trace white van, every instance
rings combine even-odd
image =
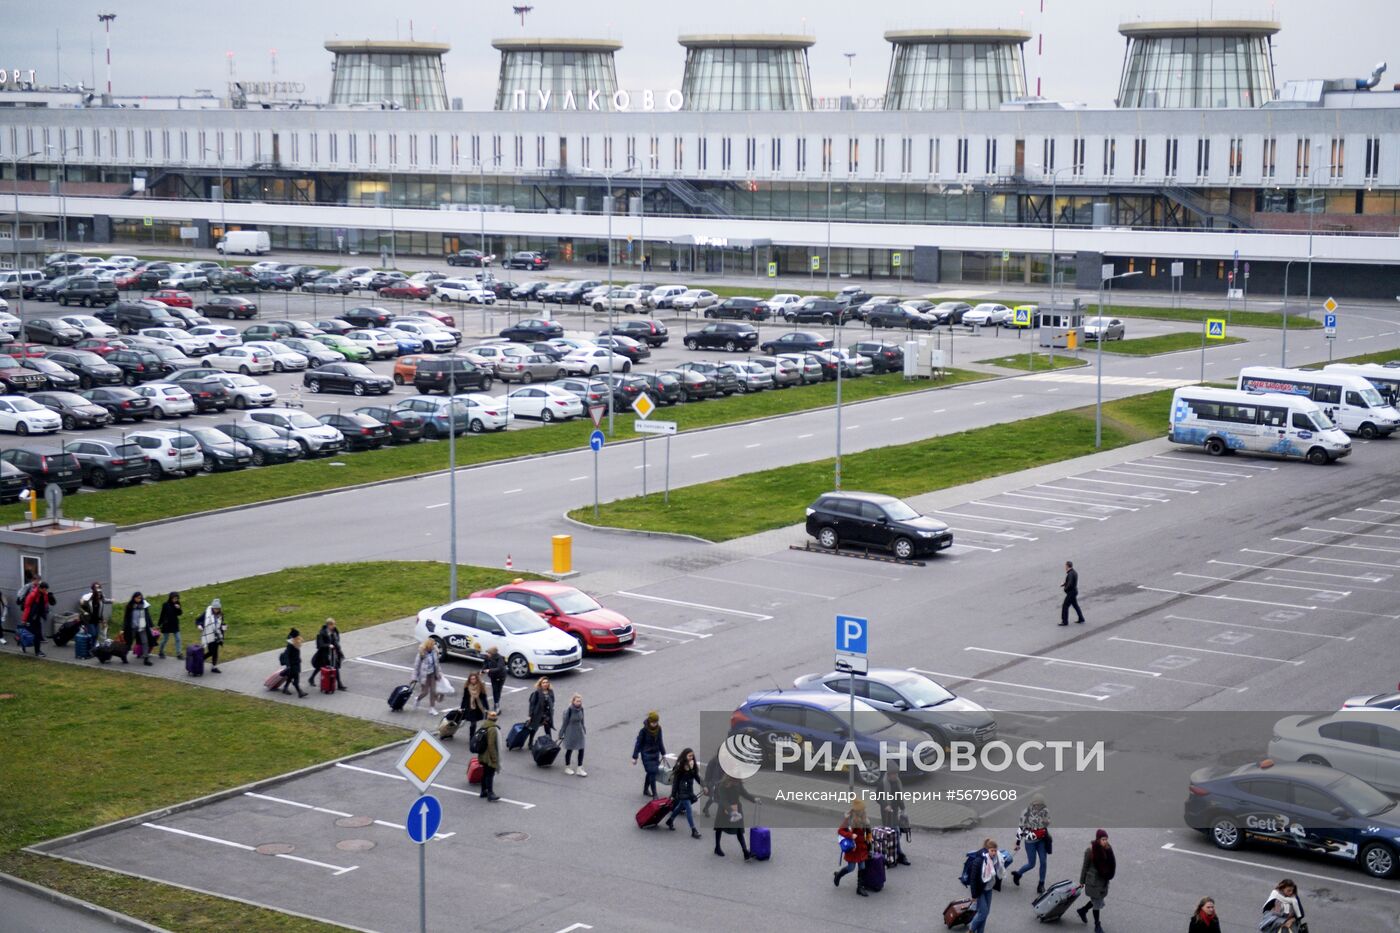
[[[1324,372],[1337,372],[1361,376],[1371,383],[1386,401],[1394,406],[1400,407],[1400,367],[1377,364],[1357,364],[1335,363],[1324,366]]]
[[[1173,397],[1169,438],[1174,443],[1202,447],[1215,457],[1240,450],[1304,458],[1315,464],[1324,464],[1348,455],[1352,449],[1350,441],[1314,402],[1300,395],[1199,387],[1184,387],[1176,390]]]
[[[0,271],[0,296],[9,297],[18,297],[22,287],[30,290],[44,283],[45,279],[42,271],[35,269],[27,270],[8,270]]]
[[[263,255],[270,252],[270,241],[269,234],[265,231],[249,230],[229,231],[216,245],[216,249],[223,254]]]
[[[1374,386],[1360,376],[1337,372],[1259,367],[1246,367],[1239,374],[1237,386],[1239,390],[1296,394],[1311,398],[1343,431],[1369,439],[1379,436],[1387,436],[1400,427],[1400,412],[1377,392]]]

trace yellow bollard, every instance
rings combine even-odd
[[[553,549],[553,573],[558,574],[567,574],[572,572],[572,535],[556,535],[552,537]]]
[[[1067,349],[1072,350],[1076,350],[1078,341],[1077,340],[1078,332],[1074,329],[1070,329],[1067,333]]]

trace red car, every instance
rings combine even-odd
[[[603,653],[620,651],[631,645],[635,638],[635,632],[629,619],[619,613],[602,607],[591,597],[574,587],[550,581],[517,581],[504,586],[471,594],[472,598],[491,597],[516,602],[536,612],[552,625],[575,637],[587,652]]]
[[[13,342],[3,346],[3,354],[13,358],[43,358],[47,356],[50,348],[44,345],[30,342]]]
[[[427,301],[434,292],[431,288],[422,284],[405,281],[401,281],[387,285],[379,290],[379,296],[385,298],[417,299]]]
[[[192,297],[186,292],[174,289],[162,289],[152,294],[151,299],[169,306],[193,309],[194,305]]]
[[[108,354],[117,350],[124,350],[132,348],[125,340],[117,337],[94,337],[82,339],[75,344],[73,349],[84,350],[97,354],[105,358]]]
[[[455,327],[456,322],[452,314],[440,310],[440,309],[428,307],[411,312],[406,317],[410,319],[413,317],[427,317],[436,321],[441,324],[451,327]]]

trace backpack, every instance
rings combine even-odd
[[[469,751],[476,756],[485,753],[486,743],[486,730],[483,728],[475,731],[472,735],[469,742]]]
[[[974,877],[980,878],[982,855],[981,849],[966,855],[965,861],[958,881],[965,887],[971,888]]]

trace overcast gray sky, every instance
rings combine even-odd
[[[1033,93],[1039,76],[1044,96],[1106,106],[1114,99],[1124,46],[1116,25],[1129,19],[1278,18],[1283,27],[1275,42],[1278,78],[1365,76],[1383,58],[1394,63],[1382,86],[1400,83],[1400,3],[1395,0],[1195,0],[1123,2],[1108,0],[1043,0],[1009,0],[981,0],[975,4],[942,0],[871,0],[858,4],[835,0],[780,0],[762,6],[750,0],[711,0],[694,6],[648,0],[535,0],[523,28],[510,0],[405,0],[393,4],[375,0],[226,0],[219,2],[176,0],[50,0],[0,0],[0,68],[36,68],[41,83],[105,82],[104,44],[98,12],[113,12],[113,83],[116,93],[172,94],[207,88],[224,93],[230,52],[240,80],[272,79],[271,49],[277,49],[277,79],[304,83],[307,99],[324,100],[329,90],[331,55],[321,47],[326,38],[408,38],[411,24],[414,38],[451,42],[446,61],[448,96],[462,98],[467,109],[491,108],[499,55],[488,43],[499,36],[615,37],[625,45],[616,57],[619,85],[630,89],[679,87],[684,58],[675,36],[688,32],[805,32],[816,37],[810,56],[814,94],[822,96],[845,94],[848,74],[844,52],[856,52],[852,71],[855,92],[882,95],[889,61],[886,29],[925,27],[1023,27],[1045,38],[1041,55],[1035,37],[1026,46],[1028,78]],[[61,43],[61,79],[55,77]]]

